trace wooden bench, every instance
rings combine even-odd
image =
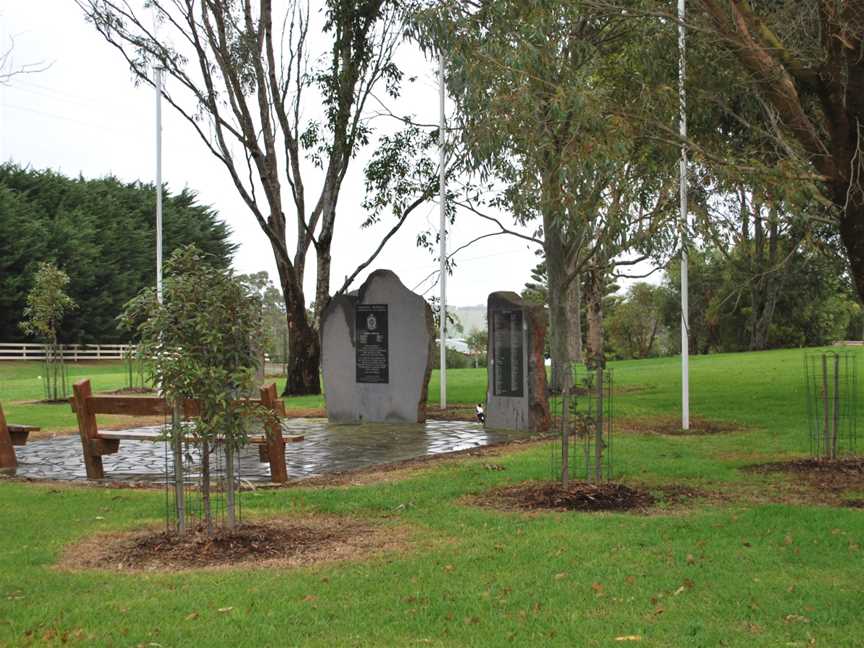
[[[90,380],[83,380],[73,385],[73,396],[70,400],[73,411],[77,414],[79,433],[82,444],[86,472],[88,479],[104,479],[103,455],[118,453],[120,440],[159,441],[165,439],[161,432],[150,430],[99,431],[96,420],[96,414],[111,414],[145,416],[170,416],[170,405],[163,398],[113,395],[93,395]],[[284,484],[288,479],[285,458],[285,443],[303,441],[303,435],[283,436],[281,426],[277,420],[266,424],[264,434],[249,436],[249,442],[260,446],[260,458],[270,464],[271,481]],[[261,405],[275,412],[278,417],[286,416],[283,402],[278,398],[275,384],[271,383],[260,388],[260,398],[243,401]],[[183,402],[183,417],[187,419],[199,415],[199,406],[196,401],[189,400]]]
[[[14,470],[17,466],[17,457],[15,451],[14,446],[25,446],[30,432],[39,430],[40,428],[34,426],[24,425],[17,425],[7,424],[3,410],[0,404],[0,470]]]

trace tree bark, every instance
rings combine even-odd
[[[587,346],[585,356],[585,364],[588,369],[594,369],[599,366],[605,366],[603,319],[603,302],[604,272],[598,263],[594,262],[589,267],[586,278],[585,295],[588,327],[587,338]]]
[[[320,374],[320,342],[316,329],[310,324],[301,287],[297,286],[295,282],[296,274],[290,271],[290,265],[281,259],[277,249],[273,247],[277,257],[277,265],[285,303],[288,328],[288,341],[289,355],[286,365],[286,385],[282,395],[316,395],[321,393]]]
[[[845,205],[845,212],[840,223],[840,231],[841,239],[846,249],[852,275],[860,299],[864,300],[864,197],[859,190],[854,190],[849,197],[848,204]],[[846,201],[847,187],[835,188],[835,203],[840,204],[841,200]]]
[[[582,288],[581,283],[582,277],[577,275],[572,281],[567,291],[567,311],[569,331],[568,332],[568,344],[569,358],[572,363],[581,363],[583,360],[583,351],[581,318],[582,296]]]
[[[567,297],[564,287],[567,275],[564,257],[564,250],[559,227],[553,218],[544,214],[544,247],[547,269],[547,287],[550,329],[550,352],[552,364],[552,372],[551,385],[554,390],[566,390],[570,388],[571,382],[568,341],[569,323]]]

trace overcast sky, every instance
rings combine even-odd
[[[73,176],[96,177],[111,173],[122,180],[155,180],[155,100],[152,88],[135,86],[126,63],[84,19],[72,0],[3,0],[0,10],[0,36],[6,44],[14,37],[16,63],[49,62],[50,68],[38,74],[14,78],[10,86],[0,89],[0,159],[39,169],[51,168]],[[268,242],[233,189],[225,169],[208,153],[190,127],[167,104],[163,106],[163,179],[173,192],[188,187],[197,191],[202,202],[213,206],[230,225],[239,248],[233,263],[239,272],[266,270],[275,278],[275,268]],[[509,237],[498,237],[480,242],[457,255],[458,268],[448,285],[448,303],[456,305],[484,304],[489,291],[521,289],[538,260],[528,243]],[[363,231],[358,228],[363,214],[362,159],[358,159],[346,180],[340,200],[333,251],[332,289],[366,258],[386,230],[382,227]],[[438,204],[429,203],[410,220],[372,267],[393,269],[411,289],[437,267],[431,255],[415,247],[416,232],[438,223]],[[390,107],[398,114],[414,113],[420,120],[436,123],[438,102],[434,63],[423,60],[418,53],[403,48],[399,63],[418,79],[402,101]],[[459,216],[451,236],[451,250],[490,229],[469,215]]]

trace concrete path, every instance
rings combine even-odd
[[[341,472],[530,437],[531,433],[483,429],[481,424],[458,421],[429,421],[424,425],[328,425],[325,419],[290,419],[283,423],[285,435],[304,434],[305,441],[286,445],[286,460],[289,477],[293,479]],[[38,479],[86,480],[80,441],[77,436],[35,440],[17,449],[18,463],[17,476]],[[173,470],[173,460],[165,442],[131,441],[120,441],[119,453],[103,456],[106,480],[112,481],[148,482],[161,483]],[[254,482],[269,482],[269,464],[260,462],[257,446],[249,446],[241,450],[239,477]],[[201,460],[196,448],[189,448],[184,462],[195,469]],[[140,428],[152,431],[159,428]]]

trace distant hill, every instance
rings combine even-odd
[[[454,313],[462,324],[464,329],[464,336],[468,335],[475,329],[482,331],[486,329],[486,305],[477,305],[475,306],[466,306],[462,307],[456,306],[449,306],[450,311]]]

